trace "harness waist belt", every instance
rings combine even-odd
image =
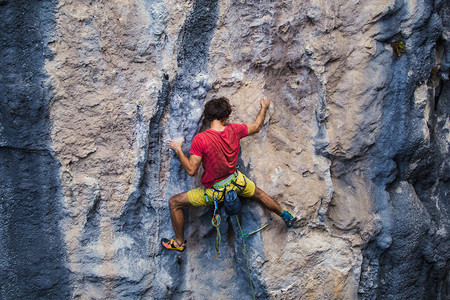
[[[235,179],[236,179],[238,174],[237,171],[235,172],[226,178],[218,182],[216,182],[213,184],[213,188],[219,190],[221,190],[227,186]]]

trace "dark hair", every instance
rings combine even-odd
[[[224,97],[219,97],[221,98],[216,98],[211,100],[205,104],[204,112],[203,114],[205,119],[209,121],[218,120],[223,120],[227,118],[228,118],[232,111],[231,106],[229,103],[228,99]]]

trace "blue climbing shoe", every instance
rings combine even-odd
[[[294,224],[297,220],[297,218],[295,217],[289,212],[285,210],[284,209],[281,215],[280,213],[280,217],[285,221],[286,227],[290,228],[294,226]]]

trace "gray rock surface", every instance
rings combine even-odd
[[[2,68],[0,74],[0,299],[252,299],[249,274],[257,299],[449,299],[449,137],[450,7],[447,1],[281,1],[151,0],[103,1],[60,0],[24,1],[0,0]],[[239,166],[255,183],[301,219],[300,227],[287,230],[282,220],[245,198],[239,220],[244,232],[250,232],[269,222],[269,227],[245,239],[245,253],[237,220],[221,212],[221,254],[215,259],[215,228],[211,225],[212,207],[186,209],[187,250],[181,254],[161,250],[160,238],[173,236],[167,199],[200,184],[199,177],[190,178],[167,146],[168,140],[184,138],[186,154],[194,135],[201,130],[203,103],[216,96],[228,96],[233,107],[232,122],[252,122],[259,111],[258,97],[263,93],[273,101],[260,134],[242,140]]]
[[[71,279],[69,267],[66,263],[67,252],[62,230],[59,223],[64,217],[62,186],[59,174],[60,164],[52,151],[51,130],[51,122],[49,118],[50,102],[53,95],[50,79],[44,68],[45,60],[51,58],[51,53],[47,46],[55,27],[55,11],[56,3],[52,1],[0,1],[1,23],[0,88],[1,93],[0,111],[0,299],[19,299],[66,298],[71,295]]]

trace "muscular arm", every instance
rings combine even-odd
[[[254,123],[250,124],[246,124],[248,128],[248,135],[253,135],[251,134],[257,133],[261,130],[266,114],[267,111],[270,105],[270,100],[264,96],[260,96],[260,103],[261,107],[259,112]]]
[[[175,151],[183,167],[188,174],[188,175],[193,176],[197,174],[202,158],[202,157],[192,154],[191,154],[189,158],[185,155],[181,148],[182,145],[184,141],[179,142],[171,140],[170,142],[169,140],[169,148]]]

